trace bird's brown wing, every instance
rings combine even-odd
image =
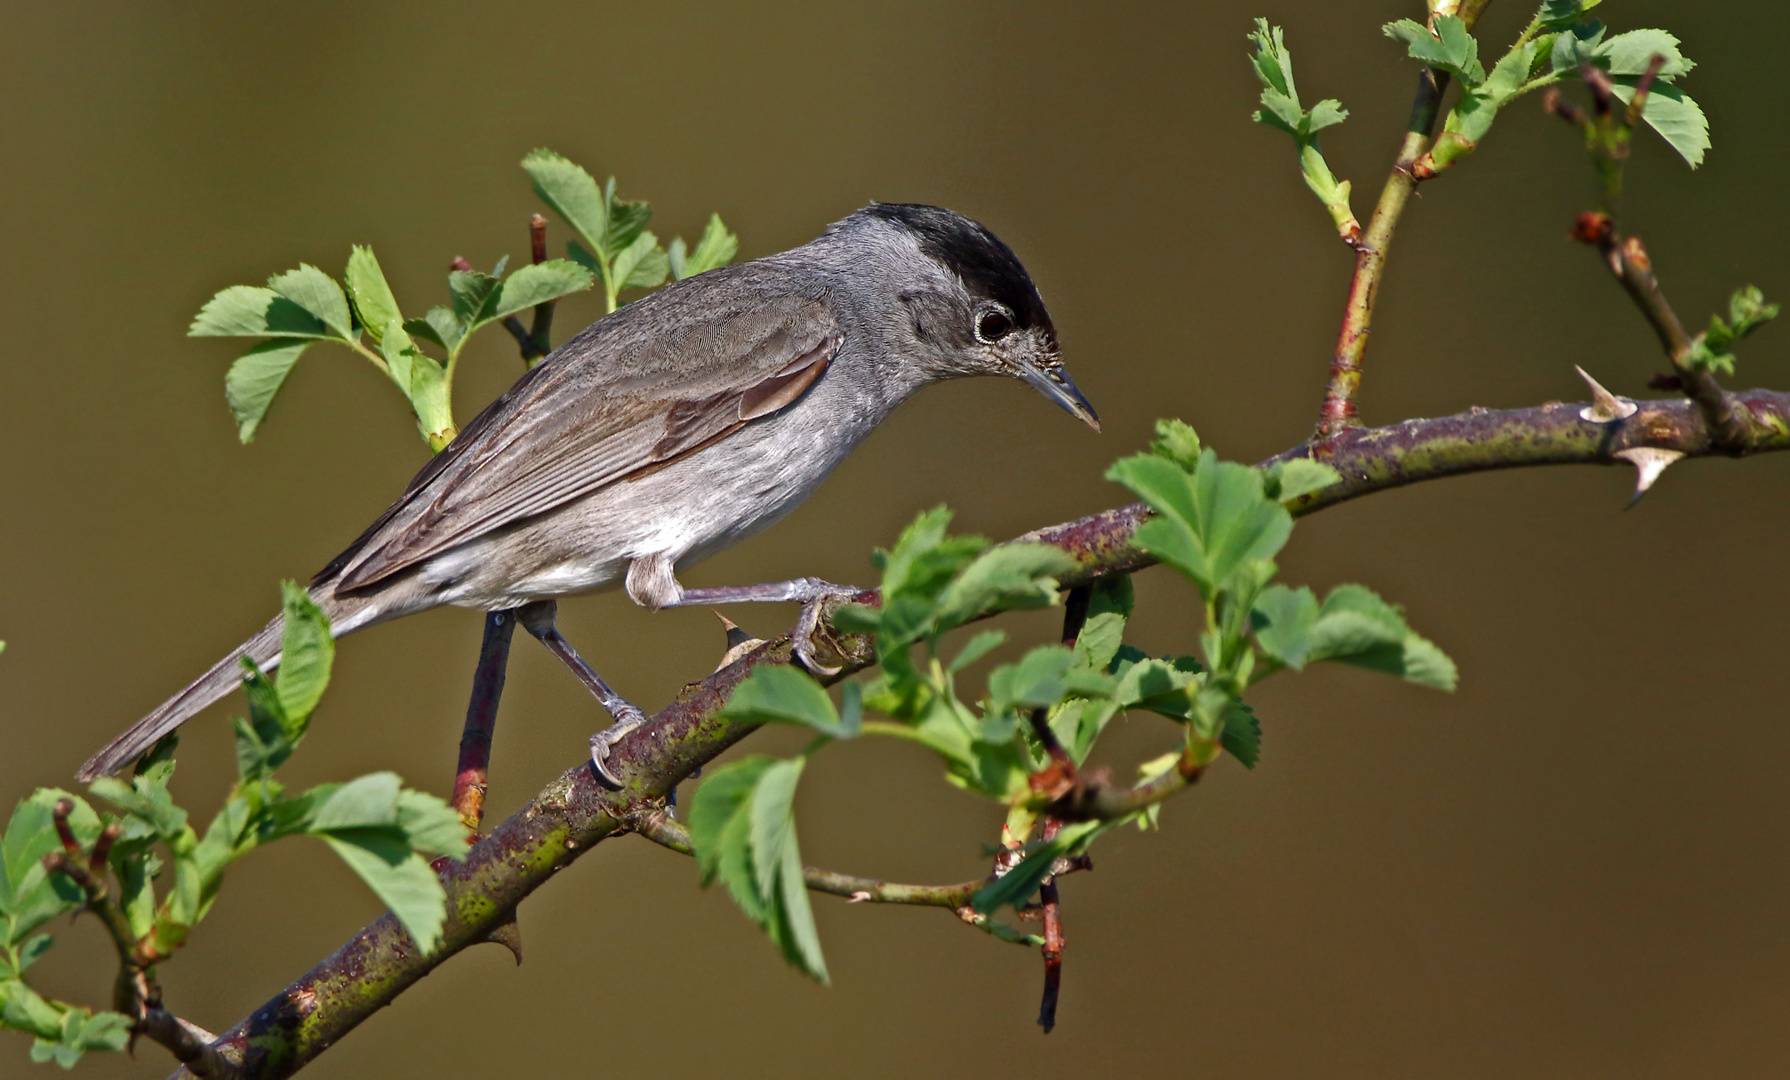
[[[778,287],[713,289],[734,275],[712,270],[713,283],[696,280],[629,305],[589,328],[529,373],[474,421],[414,480],[405,495],[321,575],[343,593],[358,590],[470,540],[677,459],[793,402],[825,371],[843,339],[838,320],[817,290],[794,293]],[[714,303],[691,294],[700,283],[718,294]]]

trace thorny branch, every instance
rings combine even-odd
[[[643,806],[657,805],[680,780],[753,731],[753,724],[723,719],[718,713],[730,693],[759,664],[790,664],[789,641],[767,641],[683,692],[640,731],[619,743],[609,759],[624,785],[614,792],[597,783],[585,761],[570,769],[441,875],[448,899],[442,946],[422,954],[389,913],[376,921],[213,1044],[214,1053],[255,1077],[289,1077],[441,963],[512,918],[520,901],[597,843],[632,826]],[[1342,432],[1322,445],[1323,458],[1340,471],[1342,481],[1296,500],[1293,511],[1302,515],[1361,496],[1421,481],[1487,470],[1557,464],[1630,464],[1621,453],[1643,447],[1674,450],[1693,457],[1737,452],[1718,445],[1701,413],[1684,400],[1646,401],[1631,416],[1603,423],[1580,418],[1581,404],[1556,403],[1518,410],[1473,410],[1452,416]],[[1135,504],[1030,533],[1021,540],[1051,543],[1074,555],[1079,567],[1060,581],[1067,588],[1150,567],[1154,561],[1130,542],[1147,509]],[[1790,393],[1755,390],[1734,396],[1735,407],[1748,417],[1748,437],[1739,454],[1790,450]],[[1080,806],[1052,807],[1052,816],[1117,816],[1168,797],[1198,779],[1173,770],[1167,776],[1133,789],[1089,786]],[[822,632],[823,662],[839,663],[843,678],[875,662],[867,641],[837,632]],[[1275,458],[1311,457],[1318,449],[1308,442]]]

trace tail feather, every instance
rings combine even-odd
[[[194,715],[225,696],[242,683],[242,658],[249,657],[265,672],[278,666],[284,619],[278,616],[198,678],[94,754],[77,772],[77,779],[85,783],[124,767]],[[329,595],[329,586],[314,587],[311,594],[331,620],[335,637],[359,628],[366,620],[351,617],[367,604],[356,599],[339,600]]]

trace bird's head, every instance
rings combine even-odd
[[[1076,386],[1060,359],[1055,328],[1034,284],[1015,254],[986,227],[949,210],[928,205],[875,203],[851,216],[865,226],[895,229],[912,238],[929,271],[904,284],[898,297],[928,364],[937,378],[988,374],[1021,379],[1068,412],[1097,430],[1101,427],[1095,410]]]

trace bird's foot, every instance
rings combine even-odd
[[[639,708],[624,701],[607,705],[615,721],[610,727],[590,737],[590,751],[593,768],[601,780],[613,789],[619,789],[624,785],[608,767],[607,760],[614,745],[621,739],[646,723],[646,714]]]
[[[801,601],[802,605],[796,625],[791,634],[792,650],[795,657],[810,673],[822,676],[830,676],[840,673],[842,667],[830,667],[819,662],[815,655],[813,638],[828,601],[849,599],[862,591],[853,586],[832,584],[816,578],[801,579],[799,594],[791,598]]]

